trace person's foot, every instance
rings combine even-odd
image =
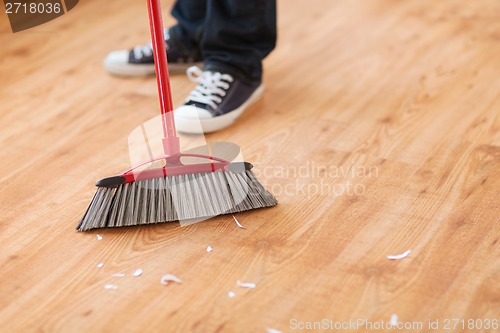
[[[110,52],[104,60],[104,67],[109,73],[124,76],[141,76],[154,75],[155,73],[153,54],[151,43],[141,46],[137,46],[131,50],[122,50]],[[176,73],[185,72],[186,69],[196,64],[201,64],[202,58],[200,52],[196,50],[191,50],[176,38],[172,37],[168,29],[165,29],[165,39],[169,71],[171,73]]]
[[[187,70],[188,77],[192,80],[199,83],[197,87],[192,91],[182,106],[178,107],[174,112],[177,130],[184,133],[199,134],[217,131],[225,128],[231,125],[246,109],[249,106],[261,97],[264,87],[260,82],[248,83],[242,81],[228,74],[208,71],[203,71],[199,68],[194,66]]]

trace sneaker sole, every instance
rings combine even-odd
[[[189,134],[200,134],[209,133],[221,130],[229,126],[235,122],[248,107],[260,99],[264,90],[264,86],[262,83],[249,98],[249,99],[238,108],[226,114],[211,118],[184,118],[174,112],[177,131]]]
[[[155,75],[155,69],[154,64],[122,64],[111,62],[104,61],[104,67],[107,72],[114,75],[130,77],[153,76]],[[185,73],[188,68],[195,65],[202,66],[204,63],[168,63],[169,73],[176,74]]]

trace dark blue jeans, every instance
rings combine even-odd
[[[204,60],[206,70],[225,72],[245,81],[258,82],[262,81],[262,60],[274,49],[276,42],[276,0],[177,0],[173,8],[172,13],[179,23],[172,28],[173,34],[190,43],[191,47],[198,47]]]

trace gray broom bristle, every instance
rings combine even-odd
[[[150,179],[120,185],[116,188],[99,187],[92,200],[83,218],[77,227],[80,232],[96,228],[115,227],[150,224],[200,218],[207,218],[223,214],[227,214],[277,205],[277,201],[272,194],[263,187],[251,170],[246,170],[245,172],[235,173],[228,171],[181,175]]]

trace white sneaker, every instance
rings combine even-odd
[[[195,134],[209,133],[223,129],[231,125],[247,108],[261,97],[265,86],[259,82],[252,85],[237,79],[230,75],[217,72],[203,71],[199,68],[194,66],[187,70],[188,77],[193,81],[200,83],[190,94],[182,106],[178,107],[174,112],[176,127],[179,132]]]

